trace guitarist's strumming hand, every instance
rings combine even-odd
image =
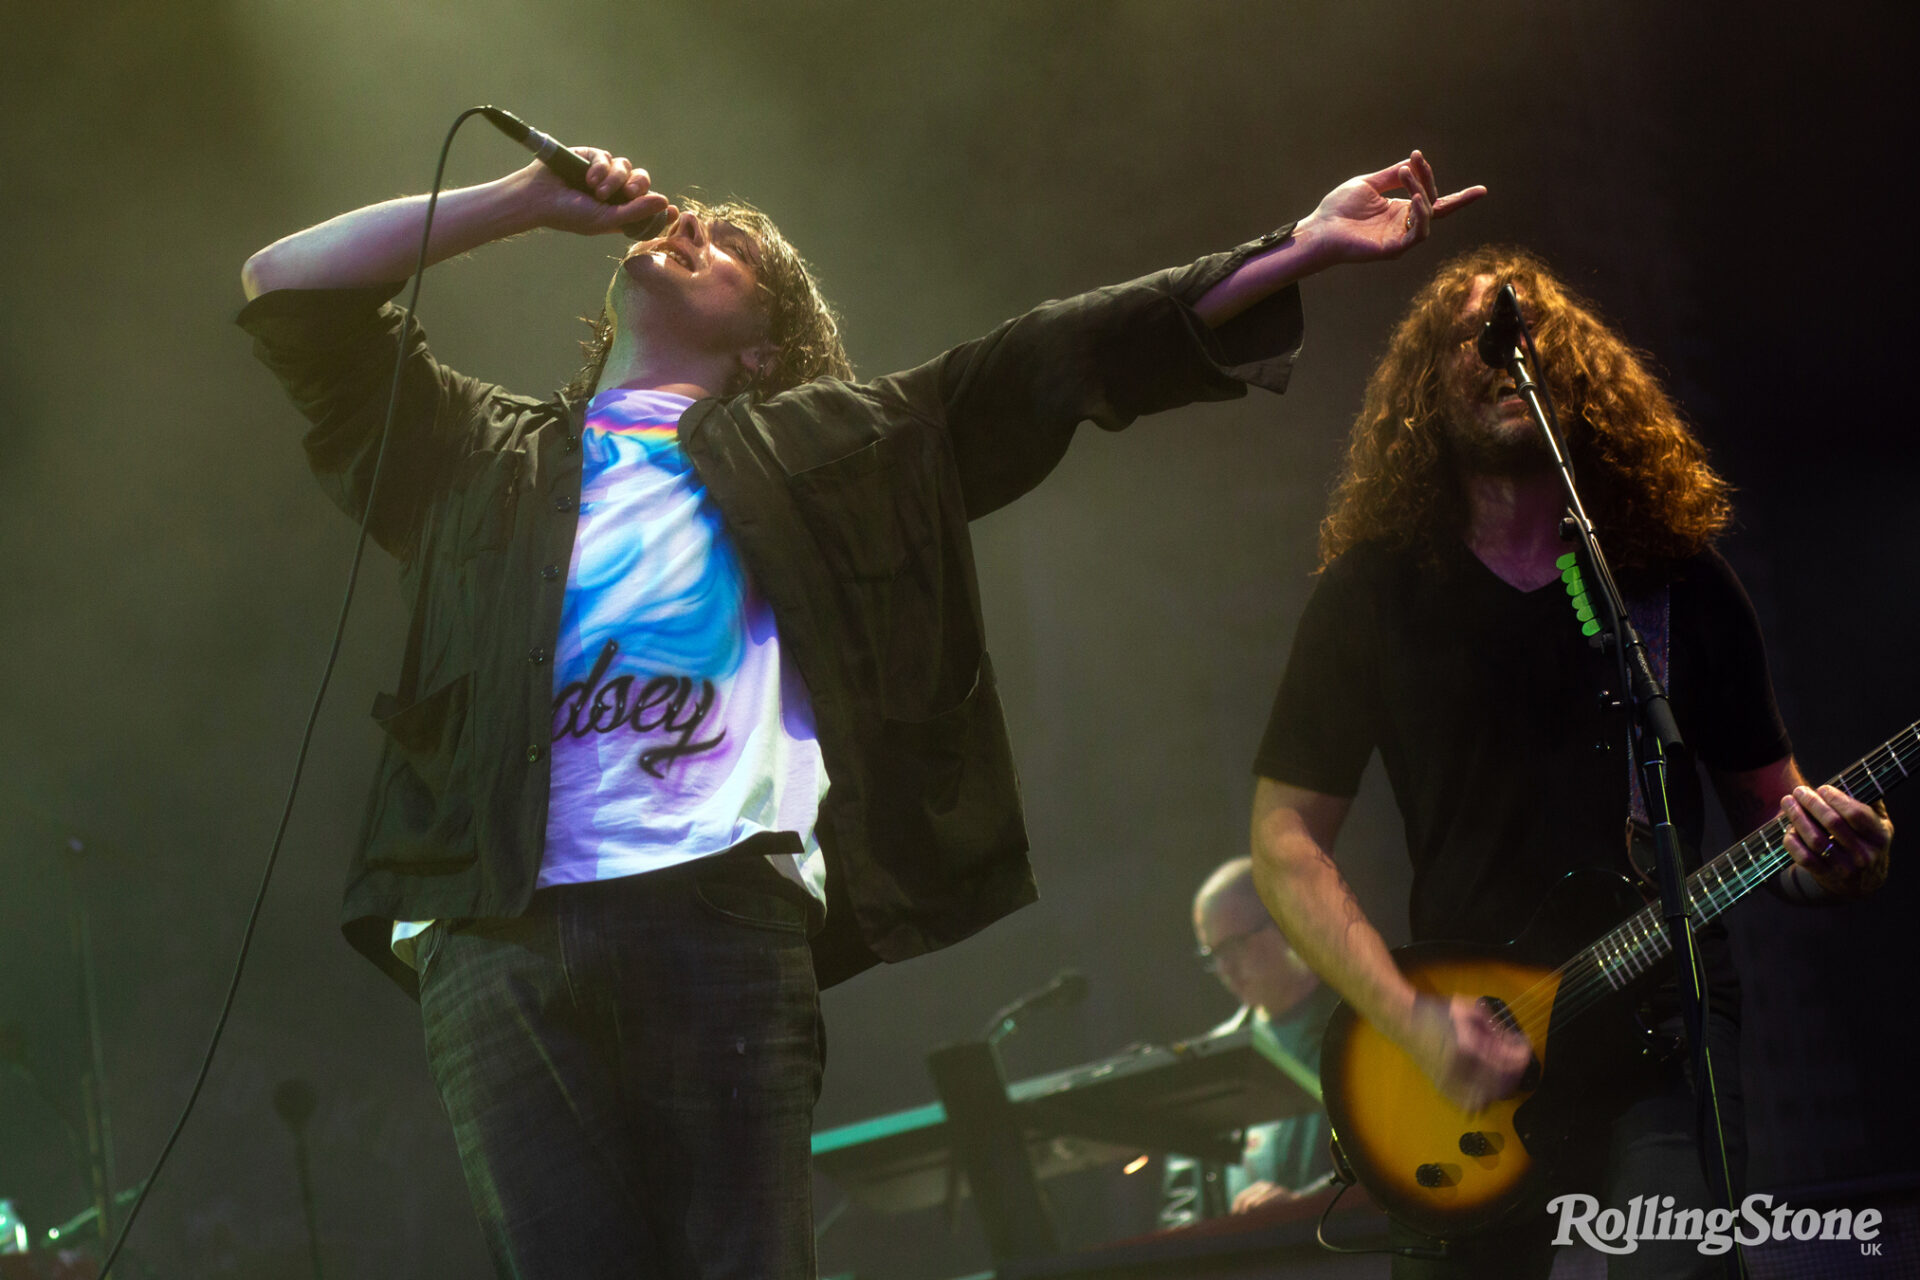
[[[1445,1002],[1435,997],[1421,996],[1414,1001],[1409,1032],[1402,1046],[1447,1099],[1470,1113],[1515,1093],[1531,1059],[1531,1047],[1523,1037],[1499,1026],[1478,1002],[1460,994]]]

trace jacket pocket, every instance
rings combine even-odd
[[[455,559],[462,560],[505,547],[511,537],[518,482],[525,462],[519,452],[476,452],[461,459],[454,472],[449,503]]]
[[[910,427],[897,430],[848,455],[794,475],[789,479],[794,500],[816,538],[830,570],[845,581],[877,581],[900,574],[916,551],[932,540],[938,518],[937,503],[923,487],[930,473],[928,453],[941,445],[929,429]]]
[[[425,870],[450,869],[470,864],[477,856],[472,803],[466,791],[470,783],[466,733],[473,677],[464,674],[403,708],[391,695],[380,695],[374,703],[374,717],[387,735],[369,834],[367,865]]]
[[[953,708],[927,720],[885,720],[869,762],[871,785],[870,838],[909,903],[945,899],[942,890],[1006,859],[1024,854],[1027,846],[1015,768],[989,659],[982,651],[973,688]]]
[[[471,695],[472,675],[464,673],[403,708],[392,695],[382,694],[375,698],[373,716],[421,779],[436,792],[445,789],[464,735]]]
[[[963,504],[944,438],[931,428],[910,425],[842,458],[790,477],[796,509],[821,552],[858,649],[871,657],[883,715],[904,722],[923,722],[959,704],[976,681],[983,649]]]

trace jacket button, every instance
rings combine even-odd
[[[559,565],[553,564],[549,564],[542,567],[540,571],[541,577],[547,581],[554,581],[559,577],[560,573]]]
[[[575,452],[580,446],[580,436],[570,434],[565,437],[564,448],[564,452],[569,453]]]
[[[545,662],[547,655],[543,647],[533,647],[528,654],[528,660],[531,664],[538,665]]]
[[[568,495],[561,495],[554,500],[554,505],[555,509],[564,512],[572,509],[574,505],[574,499]]]
[[[538,744],[532,744],[527,747],[525,755],[528,763],[535,763],[539,761],[543,754],[543,748]]]

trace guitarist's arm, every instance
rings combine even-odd
[[[1472,1111],[1513,1092],[1530,1059],[1525,1040],[1499,1029],[1474,1002],[1460,996],[1447,1003],[1419,995],[1402,974],[1329,855],[1352,801],[1262,778],[1256,782],[1251,837],[1254,880],[1260,896],[1298,954],[1361,1015],[1401,1046],[1454,1103]]]
[[[1769,765],[1746,771],[1709,771],[1733,830],[1752,831],[1779,815],[1788,821],[1787,849],[1793,859],[1767,886],[1781,899],[1799,905],[1841,902],[1861,898],[1877,890],[1886,879],[1893,829],[1883,801],[1867,806],[1833,786],[1810,787],[1791,755]]]

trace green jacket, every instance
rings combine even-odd
[[[1118,430],[1140,415],[1194,401],[1242,396],[1247,383],[1283,390],[1302,331],[1297,290],[1289,289],[1210,332],[1190,304],[1244,259],[1287,235],[1287,227],[1224,255],[1040,307],[916,368],[859,384],[823,379],[767,399],[699,400],[681,418],[679,439],[730,531],[809,690],[830,785],[816,827],[828,869],[828,923],[814,942],[823,987],[881,960],[900,961],[955,942],[1036,897],[1014,766],[986,649],[967,522],[1026,493],[1059,461],[1080,421]],[[370,529],[399,562],[412,617],[396,690],[374,706],[386,739],[344,898],[343,928],[352,942],[410,991],[414,975],[387,948],[392,920],[513,916],[527,907],[540,866],[548,804],[551,670],[579,501],[581,405],[518,396],[440,366],[416,326],[410,335],[396,423]],[[390,287],[267,293],[248,304],[237,320],[312,426],[304,441],[310,466],[333,500],[357,520],[365,508],[402,320]]]

